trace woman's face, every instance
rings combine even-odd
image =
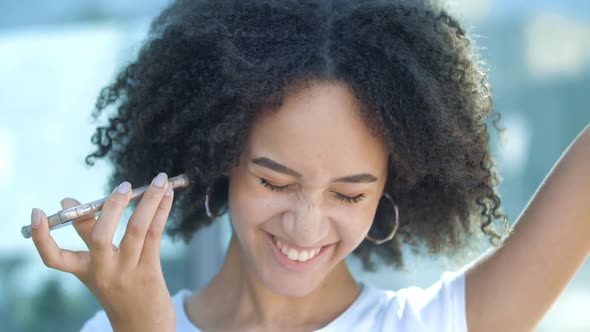
[[[286,98],[277,113],[266,112],[254,122],[238,165],[230,172],[229,205],[232,223],[240,245],[241,255],[248,269],[269,289],[276,293],[288,296],[303,296],[314,290],[336,265],[361,243],[370,228],[386,180],[388,154],[384,142],[372,134],[358,112],[354,97],[344,85],[319,84]]]

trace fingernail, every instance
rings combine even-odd
[[[35,208],[33,208],[31,214],[31,226],[35,228],[39,226],[41,221],[41,212],[39,209]]]
[[[167,188],[166,193],[165,191],[165,196],[168,197],[171,195],[173,190],[172,189],[172,185],[170,184]]]
[[[152,184],[158,187],[162,187],[167,180],[167,177],[166,173],[162,172],[161,172],[153,179]]]
[[[121,194],[126,194],[131,189],[131,185],[129,182],[125,181],[124,180],[116,189],[116,191]]]
[[[62,203],[62,205],[68,201],[70,200],[75,201],[74,199],[69,197],[67,197],[63,198],[60,202],[61,205]]]

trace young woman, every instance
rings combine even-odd
[[[590,129],[584,130],[557,163],[510,232],[496,189],[499,177],[490,157],[488,127],[483,121],[493,114],[489,86],[474,46],[459,23],[435,3],[427,1],[371,0],[247,0],[184,1],[173,2],[151,25],[150,36],[138,56],[98,98],[96,117],[109,105],[117,105],[108,126],[98,127],[92,140],[99,148],[86,159],[109,157],[115,167],[110,183],[116,187],[97,219],[88,216],[74,225],[90,250],[74,252],[59,248],[50,236],[45,213],[34,208],[32,216],[34,242],[46,266],[74,274],[93,292],[104,309],[85,324],[83,331],[290,331],[528,331],[535,327],[586,258],[590,250]],[[171,297],[162,274],[159,255],[160,240],[171,211],[168,233],[189,241],[193,233],[227,210],[234,230],[222,268],[207,286],[197,291],[184,290]],[[456,255],[483,232],[496,248],[459,271],[445,273],[428,289],[381,290],[354,279],[343,259],[352,252],[371,270],[375,254],[398,267],[403,266],[402,245],[431,254]],[[161,171],[133,212],[119,247],[112,245],[113,233],[129,201],[131,183],[139,184]],[[185,172],[191,186],[174,194],[165,179]],[[505,221],[503,235],[493,226],[497,220]],[[80,204],[74,199],[64,199],[63,208]]]

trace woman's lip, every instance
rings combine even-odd
[[[267,238],[272,249],[273,255],[280,265],[286,269],[298,272],[304,271],[309,269],[317,265],[324,253],[331,245],[326,245],[322,247],[318,253],[313,258],[303,262],[290,260],[283,254],[276,244],[274,240],[274,236],[267,232]]]
[[[326,246],[327,245],[322,246],[310,247],[301,247],[296,245],[288,244],[287,243],[288,248],[292,248],[300,252],[301,251],[305,250],[306,251],[313,251],[318,249],[319,247],[320,249],[322,248]],[[287,242],[283,240],[279,238],[278,238],[272,234],[268,234],[272,237],[273,241],[276,241],[277,239],[283,243]]]

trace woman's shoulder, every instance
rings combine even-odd
[[[193,325],[189,323],[184,310],[184,300],[193,293],[188,289],[180,289],[172,298],[175,309],[177,320],[177,326],[176,331],[183,332],[200,332]],[[81,332],[112,332],[113,330],[107,315],[104,310],[98,310],[91,318],[85,322],[80,331]]]
[[[363,282],[363,290],[358,299],[345,313],[319,332],[336,331],[345,326],[353,326],[358,330],[383,331],[418,331],[467,332],[466,323],[464,269],[455,272],[445,271],[437,281],[425,288],[414,286],[393,290],[379,288]]]
[[[445,271],[438,280],[426,288],[411,286],[393,291],[387,290],[381,291],[381,295],[387,299],[386,313],[383,318],[384,324],[397,325],[395,330],[410,331],[418,330],[425,331],[432,331],[467,332],[465,298],[465,268],[454,272]]]
[[[446,301],[454,303],[458,303],[465,299],[465,270],[460,270],[455,272],[447,271],[443,272],[440,278],[426,288],[415,286],[411,286],[394,291],[388,290],[384,291],[387,296],[399,304],[407,303],[414,306],[422,307],[442,301]]]

